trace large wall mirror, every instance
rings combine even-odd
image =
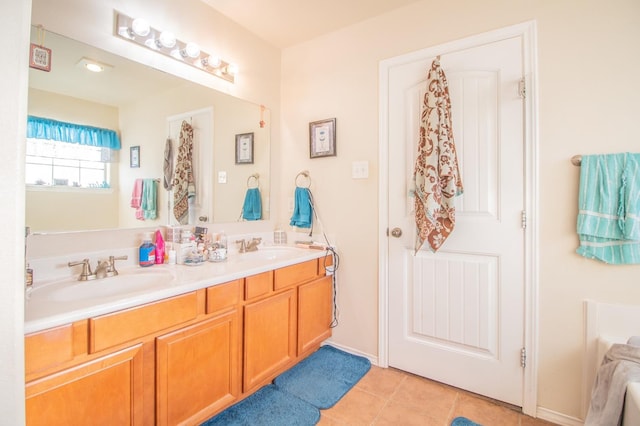
[[[91,126],[116,130],[120,135],[122,147],[109,161],[110,188],[80,188],[64,180],[52,180],[52,184],[26,184],[26,223],[33,232],[57,232],[154,226],[176,224],[171,207],[172,193],[163,187],[163,167],[167,139],[171,139],[174,155],[178,151],[180,123],[185,120],[194,127],[194,162],[196,182],[195,224],[234,222],[240,220],[244,200],[248,189],[259,187],[262,199],[262,219],[269,219],[270,171],[270,145],[269,110],[248,102],[56,34],[46,32],[44,45],[52,51],[50,72],[33,68],[29,69],[29,115]],[[157,219],[143,221],[137,219],[131,200],[136,179],[158,179]],[[252,156],[237,162],[237,140],[252,142]],[[99,73],[90,73],[83,65],[91,60],[103,64],[106,70]],[[41,31],[34,27],[32,31],[32,42],[38,43]]]

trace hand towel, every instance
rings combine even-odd
[[[454,229],[455,223],[455,213],[454,198],[463,193],[463,189],[453,135],[450,100],[447,80],[438,60],[434,60],[428,73],[427,88],[423,98],[423,103],[421,112],[419,142],[413,177],[415,186],[415,219],[417,230],[415,249],[416,254],[426,241],[433,252],[438,250]]]
[[[289,225],[301,228],[311,228],[312,224],[312,214],[310,190],[308,188],[296,187],[294,196],[295,196],[294,210]]]
[[[621,422],[627,383],[640,381],[640,347],[625,344],[614,344],[605,355],[602,363],[598,370],[592,391],[590,404],[587,416],[585,420],[585,426],[618,426]]]
[[[173,212],[176,219],[180,224],[188,224],[189,202],[189,198],[195,198],[195,187],[192,164],[193,142],[193,127],[183,120],[180,135],[180,142],[178,150],[174,181],[174,199]]]
[[[152,220],[157,218],[157,182],[153,179],[145,179],[143,182],[143,190],[141,204],[141,210],[142,210],[144,219],[152,219]]]
[[[165,145],[163,165],[163,185],[166,190],[171,190],[173,186],[172,177],[173,179],[173,153],[172,140],[167,137]]]
[[[640,154],[620,153],[618,154],[592,155],[582,155],[579,191],[577,226],[580,242],[576,252],[584,257],[596,259],[609,264],[640,264]]]
[[[136,219],[144,220],[143,215],[141,208],[143,187],[143,179],[135,179],[134,184],[132,192],[131,203],[130,202],[131,207],[136,209],[135,216],[136,214]]]
[[[250,221],[256,220],[260,220],[262,215],[261,200],[261,196],[260,192],[258,188],[249,188],[246,193],[242,211],[242,215],[243,219]]]

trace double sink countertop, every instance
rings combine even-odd
[[[328,253],[326,251],[288,246],[270,246],[246,253],[230,252],[227,261],[219,262],[206,261],[195,266],[159,264],[148,267],[126,266],[118,269],[119,275],[90,281],[78,281],[77,277],[40,282],[27,296],[25,308],[25,330],[26,334],[137,306],[268,271],[323,257]]]

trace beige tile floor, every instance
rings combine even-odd
[[[348,425],[357,425],[448,426],[455,417],[462,416],[486,426],[548,426],[553,424],[521,414],[512,407],[436,382],[413,375],[399,370],[372,366],[370,371],[332,408],[321,411],[320,426]]]

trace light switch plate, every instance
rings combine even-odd
[[[369,177],[368,161],[354,161],[352,164],[352,179],[365,179]]]
[[[226,184],[227,182],[227,175],[226,171],[219,171],[218,174],[218,183],[222,184]]]

